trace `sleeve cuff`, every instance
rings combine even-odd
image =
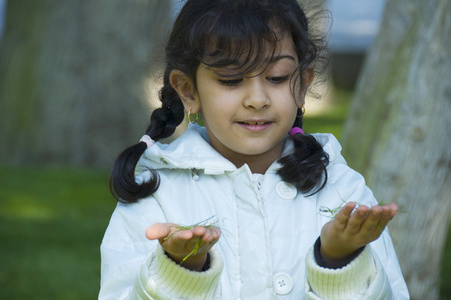
[[[210,267],[207,271],[199,272],[191,271],[182,267],[174,262],[166,256],[161,246],[158,246],[155,251],[151,253],[142,265],[132,293],[142,298],[172,299],[176,298],[189,299],[209,299],[213,298],[223,267],[223,262],[218,252],[212,248],[210,251]]]
[[[306,292],[325,299],[335,299],[339,294],[341,299],[356,299],[359,295],[363,295],[368,288],[370,283],[376,272],[376,267],[369,247],[365,247],[354,259],[342,268],[334,269],[326,268],[319,265],[316,261],[313,246],[309,251],[306,258]]]
[[[363,251],[365,247],[360,248],[345,259],[339,262],[335,263],[330,263],[324,260],[322,256],[321,255],[320,249],[321,245],[321,240],[319,236],[314,245],[314,255],[316,263],[320,266],[325,268],[334,269],[338,269],[343,267],[347,265],[352,261]]]

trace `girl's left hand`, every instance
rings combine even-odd
[[[381,234],[390,220],[396,215],[398,209],[397,205],[393,203],[388,205],[368,207],[361,204],[353,213],[357,203],[350,202],[345,205],[337,214],[333,220],[324,225],[321,232],[321,246],[320,251],[323,259],[331,263],[339,262],[347,257],[360,248],[377,239]]]

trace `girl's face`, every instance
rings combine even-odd
[[[290,80],[299,63],[291,38],[285,38],[279,42],[279,51],[275,54],[267,68],[263,68],[245,76],[235,77],[223,76],[234,74],[232,70],[233,66],[229,68],[211,69],[202,63],[199,67],[197,73],[197,88],[193,93],[193,101],[188,102],[192,106],[184,106],[193,113],[198,110],[202,113],[205,125],[212,147],[238,167],[246,163],[250,166],[253,173],[264,173],[271,164],[281,156],[283,149],[283,140],[295,121],[298,107],[303,106],[303,100],[300,96],[300,87],[295,89],[293,95],[293,86]]]

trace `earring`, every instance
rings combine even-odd
[[[196,113],[196,118],[193,122],[190,117],[191,115],[191,108],[188,112],[187,117],[188,117],[188,121],[192,124],[196,124],[198,120],[198,113]]]
[[[299,119],[302,118],[304,116],[305,112],[305,106],[301,106],[303,107],[300,109],[301,112],[300,115],[299,115],[295,117]],[[299,110],[297,111],[299,112]]]

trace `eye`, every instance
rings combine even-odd
[[[289,76],[283,76],[281,77],[267,77],[267,80],[271,82],[272,83],[273,83],[277,84],[282,83],[288,80],[289,78]]]
[[[244,79],[238,79],[224,80],[220,79],[219,81],[222,85],[229,86],[236,86],[240,84],[243,80]]]

